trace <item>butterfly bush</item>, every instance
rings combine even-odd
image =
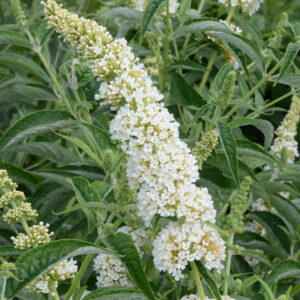
[[[104,104],[110,104],[117,113],[110,125],[110,131],[112,139],[120,142],[122,150],[128,155],[127,174],[130,187],[138,189],[138,213],[147,226],[151,226],[151,219],[157,214],[164,217],[186,218],[187,226],[201,226],[205,232],[212,235],[218,245],[223,243],[220,235],[208,226],[200,222],[207,221],[214,223],[216,214],[211,197],[207,189],[198,187],[194,184],[199,178],[196,160],[185,143],[180,140],[178,128],[179,124],[164,106],[161,101],[163,97],[155,86],[145,70],[144,67],[134,55],[125,39],[113,39],[104,27],[100,26],[95,22],[84,19],[70,13],[54,1],[50,0],[44,3],[44,11],[49,27],[54,27],[59,34],[78,48],[79,52],[90,59],[92,71],[101,84],[97,99],[105,98]],[[218,262],[225,258],[225,247],[220,247],[218,256],[214,258],[215,252],[210,252],[206,262],[219,261],[211,266],[219,269],[223,266]],[[176,262],[169,260],[169,267],[163,267],[173,273],[172,268],[177,269]],[[197,236],[198,244],[204,236],[202,231],[198,231]],[[158,237],[154,244],[166,243]],[[202,242],[202,249],[210,245]],[[162,268],[157,262],[156,267],[160,269]],[[200,252],[197,258],[201,259]]]
[[[0,208],[3,212],[3,220],[9,224],[14,224],[21,223],[24,228],[26,233],[20,233],[15,237],[11,237],[14,247],[18,249],[27,249],[50,242],[53,232],[49,232],[49,224],[45,224],[41,222],[32,226],[28,226],[27,222],[35,220],[38,215],[37,211],[31,207],[31,203],[25,202],[26,198],[23,192],[17,190],[18,186],[10,179],[6,170],[0,170]],[[56,289],[59,281],[63,281],[73,277],[77,270],[77,265],[75,260],[72,259],[68,260],[64,260],[40,277],[28,285],[28,289],[35,292],[47,293],[54,294],[50,287],[50,282]]]
[[[249,15],[251,15],[255,13],[255,12],[259,10],[261,3],[263,3],[264,0],[219,0],[219,3],[223,4],[226,6],[233,6],[231,7],[239,6],[242,8],[243,12],[249,13]]]

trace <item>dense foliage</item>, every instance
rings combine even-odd
[[[300,4],[298,0],[112,0],[61,1],[11,0],[0,2],[0,288],[0,300],[9,299],[109,299],[229,300],[233,299],[270,300],[300,299],[300,164],[298,143],[300,135],[300,57]]]

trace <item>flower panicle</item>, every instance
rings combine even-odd
[[[24,26],[25,26],[27,21],[23,10],[21,4],[19,0],[10,0],[10,4],[13,15],[18,25],[23,27]]]
[[[277,128],[276,133],[276,137],[270,149],[271,153],[275,154],[277,157],[281,158],[285,156],[288,163],[294,163],[295,158],[299,156],[298,147],[298,143],[295,138],[297,134],[297,126],[299,122],[300,116],[300,98],[296,96],[293,96],[290,108],[288,112],[281,123],[281,125]]]
[[[198,169],[201,170],[203,164],[212,153],[213,149],[214,150],[218,143],[218,133],[215,131],[208,131],[202,138],[198,143],[197,141],[193,150],[192,149],[192,154],[196,157]]]
[[[244,224],[244,214],[249,206],[248,201],[248,196],[250,188],[254,181],[253,180],[250,176],[246,176],[241,183],[240,187],[233,199],[231,205],[231,209],[230,213],[228,217],[228,224],[233,230],[237,232],[241,232]]]

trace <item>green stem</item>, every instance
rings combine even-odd
[[[299,292],[300,294],[300,283],[299,283],[293,287],[290,295],[292,297],[296,296]]]
[[[27,28],[25,31],[31,43],[33,49],[38,56],[47,72],[51,79],[57,93],[60,97],[70,114],[76,119],[78,119],[77,118],[62,88],[58,81],[55,73],[52,68],[43,54],[39,45],[37,45],[33,37]]]
[[[68,291],[65,297],[65,300],[69,300],[76,290],[80,285],[80,281],[86,270],[92,259],[94,255],[95,254],[88,254],[85,258],[78,272],[72,282],[71,286]],[[100,241],[100,240],[98,237],[95,242],[96,245],[98,245]]]
[[[211,72],[213,66],[217,57],[217,51],[213,51],[213,52],[210,58],[208,63],[207,68],[203,76],[202,80],[198,89],[199,94],[201,94],[203,90]]]
[[[5,296],[6,286],[7,280],[7,276],[3,276],[3,282],[1,296],[1,300],[5,300]]]
[[[219,116],[220,111],[220,107],[218,106],[217,106],[214,112],[213,118],[212,119],[207,129],[207,132],[211,131],[214,127],[216,121]]]
[[[205,0],[201,0],[197,10],[198,13],[201,14],[205,3],[207,1]]]
[[[280,68],[283,61],[283,57],[264,77],[242,98],[241,102],[242,102],[246,103],[257,90],[270,79],[271,76]],[[239,109],[240,105],[235,105],[225,116],[226,119],[230,118],[232,115],[234,113]]]
[[[54,300],[60,300],[54,280],[50,279],[49,284],[49,289],[53,295]]]
[[[164,92],[165,88],[167,72],[169,46],[169,35],[170,23],[169,16],[170,18],[169,11],[169,0],[167,0],[166,3],[166,14],[165,33],[164,47],[163,56],[163,75],[162,82],[161,91]]]
[[[235,6],[231,7],[231,8],[227,16],[226,21],[228,24],[230,23],[234,14],[235,10]]]
[[[229,250],[226,260],[226,263],[225,272],[227,276],[226,275],[224,286],[224,295],[227,295],[228,291],[228,286],[227,279],[229,278],[230,274],[231,263],[232,255],[232,250]],[[232,232],[229,237],[229,242],[232,246],[233,243],[234,237],[234,232]]]
[[[31,231],[29,227],[25,218],[23,217],[21,217],[20,222],[22,225],[24,229],[27,234],[28,235],[30,236],[31,235]],[[11,202],[11,206],[15,209],[17,208],[17,204],[13,201]]]
[[[267,108],[268,108],[281,101],[294,94],[294,93],[295,92],[291,91],[278,98],[270,102],[261,108],[258,110],[260,110],[259,112],[255,111],[246,116],[245,118],[251,118],[255,116],[256,114],[261,113]]]
[[[193,275],[197,288],[200,298],[200,300],[204,300],[205,298],[205,294],[202,286],[201,281],[198,270],[196,263],[193,261],[194,262],[190,262],[190,263],[192,270]]]

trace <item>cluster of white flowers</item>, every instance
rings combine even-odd
[[[135,6],[136,9],[140,11],[144,11],[146,8],[148,1],[149,0],[134,0]],[[177,11],[179,7],[179,2],[176,0],[170,0],[169,3],[169,13],[171,14],[175,14]],[[163,14],[165,15],[166,13],[164,12]]]
[[[49,233],[49,224],[43,225],[45,224],[41,221],[38,225],[34,225],[30,227],[29,226],[30,232],[30,234],[19,233],[16,237],[11,237],[12,240],[15,247],[15,248],[22,249],[26,249],[40,245],[47,243],[49,243],[51,239],[51,237],[54,233],[53,232]]]
[[[186,225],[171,225],[164,229],[154,242],[157,247],[164,249],[165,240],[160,237],[174,227],[180,233],[188,226],[190,233],[195,226],[200,232],[194,232],[193,238],[197,239],[197,253],[183,259],[177,267],[176,258],[164,262],[164,266],[160,265],[161,254],[157,249],[154,253],[157,269],[166,270],[178,278],[181,270],[185,267],[188,262],[197,259],[203,259],[208,268],[222,268],[221,261],[225,256],[225,250],[224,243],[216,231],[210,227],[200,222],[209,221],[214,223],[216,214],[211,197],[206,188],[199,188],[195,184],[199,177],[196,159],[191,153],[186,144],[179,139],[179,125],[160,101],[164,98],[154,85],[144,67],[133,54],[125,39],[112,40],[109,34],[100,26],[96,26],[92,20],[89,25],[87,20],[83,20],[76,15],[68,13],[53,0],[49,0],[44,4],[46,17],[50,27],[54,27],[57,31],[79,48],[80,52],[91,60],[91,67],[94,74],[100,81],[105,81],[101,85],[97,99],[105,99],[104,104],[110,104],[114,110],[118,110],[110,125],[110,131],[113,140],[121,141],[121,148],[128,155],[127,174],[130,187],[138,190],[138,213],[149,227],[152,217],[157,214],[166,217],[170,216],[179,218],[184,217]],[[106,256],[100,256],[97,260],[102,261],[112,257]],[[168,250],[171,256],[177,251]],[[172,247],[181,247],[180,242]],[[76,32],[73,28],[76,21]],[[218,245],[216,250],[214,246]]]
[[[207,269],[211,270],[215,268],[219,270],[223,267],[222,262],[225,258],[225,246],[224,242],[217,231],[208,225],[200,221],[188,223],[180,225],[176,222],[172,222],[159,233],[153,244],[154,248],[153,250],[154,262],[157,268],[162,271],[166,271],[172,275],[177,280],[183,278],[182,270],[184,270],[188,263],[199,260],[203,261]]]
[[[127,277],[126,271],[120,260],[115,257],[111,255],[105,254],[99,254],[94,260],[94,270],[99,274],[97,277],[97,282],[96,284],[98,288],[108,286],[116,286],[133,287],[132,283]]]
[[[200,295],[191,294],[193,295],[187,295],[181,298],[181,300],[200,300],[202,299],[198,296]],[[222,300],[233,300],[235,299],[229,296],[221,296],[222,298]],[[214,299],[207,297],[205,297],[204,300],[214,300]]]
[[[133,287],[133,283],[128,279],[127,275],[126,270],[123,265],[119,259],[112,255],[104,254],[99,254],[94,260],[94,270],[99,274],[97,277],[97,282],[96,284],[98,288],[108,286],[116,286]],[[117,232],[122,232],[130,235],[140,255],[143,257],[144,253],[141,248],[150,237],[150,231],[141,228],[137,229],[133,229],[128,226],[123,226],[118,229]]]
[[[250,15],[254,14],[255,12],[259,10],[261,3],[263,3],[264,0],[219,0],[219,3],[223,4],[226,6],[241,6],[242,10]]]
[[[60,263],[54,267],[48,272],[40,277],[29,285],[28,289],[34,292],[38,292],[46,294],[50,293],[54,296],[53,290],[52,292],[51,290],[51,286],[50,282],[52,281],[53,286],[57,289],[58,283],[59,281],[63,281],[74,277],[74,275],[77,271],[78,267],[77,266],[77,262],[75,261],[71,258],[70,260],[65,260]]]
[[[286,150],[287,154],[287,160],[290,164],[294,162],[295,158],[299,156],[298,148],[298,144],[295,138],[297,134],[297,126],[299,122],[300,116],[300,97],[293,96],[291,106],[287,114],[283,120],[280,126],[277,128],[276,133],[277,136],[274,141],[270,149],[270,151],[276,155],[280,158],[284,149]]]

